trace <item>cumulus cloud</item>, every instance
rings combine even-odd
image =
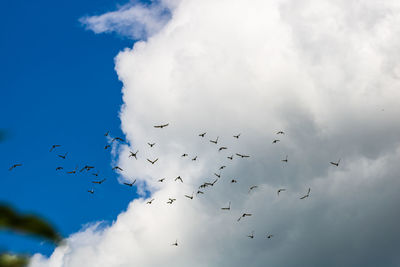
[[[123,86],[122,128],[130,145],[120,147],[118,164],[124,169],[121,180],[138,179],[138,188],[147,198],[134,199],[111,225],[106,227],[90,226],[73,235],[48,258],[38,254],[33,257],[31,266],[231,266],[396,266],[400,263],[398,251],[400,236],[397,226],[400,222],[397,205],[400,200],[399,190],[400,131],[398,102],[400,98],[399,26],[400,4],[391,0],[362,2],[302,0],[259,1],[231,0],[182,0],[174,3],[170,19],[161,29],[144,41],[136,42],[133,48],[120,52],[116,58],[116,70]],[[183,196],[195,192],[200,184],[213,181],[220,165],[226,165],[214,186],[204,189],[204,195],[195,195],[192,201]],[[128,157],[129,150],[139,151],[137,160]],[[156,130],[153,125],[169,122],[170,126]],[[299,200],[309,187],[311,191],[309,199]],[[244,211],[254,215],[236,221]],[[165,204],[170,196],[178,200],[172,205]],[[249,154],[251,158],[241,159],[235,153]],[[148,164],[147,159],[160,158],[155,165]],[[342,159],[338,168],[328,163]],[[208,142],[219,136],[218,146]],[[179,174],[185,183],[173,181]],[[258,185],[257,189],[248,194],[251,185]],[[286,132],[282,137],[275,134],[280,129]],[[277,197],[278,188],[288,189]],[[222,210],[230,201],[231,211]],[[152,198],[156,199],[150,206],[145,202]],[[254,230],[255,239],[246,237]],[[179,247],[170,246],[177,238]],[[189,158],[181,158],[182,153],[189,153]],[[156,181],[161,178],[167,178],[163,184]],[[146,142],[156,142],[152,149]],[[207,131],[204,139],[197,135]],[[267,239],[265,234],[274,234],[273,238]],[[231,137],[240,132],[239,140]],[[229,149],[219,152],[220,145]],[[230,179],[236,179],[239,183],[231,184]],[[281,161],[288,154],[288,163]],[[271,144],[277,136],[280,142]],[[234,160],[226,159],[233,154]]]

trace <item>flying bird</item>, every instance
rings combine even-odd
[[[196,155],[193,159],[192,157],[192,161],[196,161],[197,160],[197,156]]]
[[[62,170],[64,168],[60,166],[61,167],[57,167],[56,170],[57,171],[58,170]]]
[[[175,243],[171,244],[173,246],[178,246],[178,243],[176,239]]]
[[[183,184],[183,181],[181,177],[179,176],[175,178],[175,181],[180,180]]]
[[[107,145],[103,148],[106,149],[110,147],[112,146],[109,145]]]
[[[210,140],[211,143],[217,144],[218,142],[219,137],[218,136],[214,142],[214,140]]]
[[[89,171],[95,167],[93,166],[86,165],[79,171],[82,172],[84,170]]]
[[[269,239],[273,237],[273,235],[271,234],[269,235],[265,236]]]
[[[281,135],[286,134],[282,131],[279,131],[275,134],[283,134]]]
[[[102,184],[106,179],[105,178],[99,181],[92,181],[92,183],[98,184]]]
[[[277,194],[279,197],[280,192],[285,191],[287,190],[285,189],[278,189]]]
[[[254,237],[254,231],[252,231],[251,235],[248,235],[249,238],[253,239]]]
[[[94,190],[92,189],[87,191],[92,194],[94,193]]]
[[[161,129],[168,126],[169,124],[168,122],[167,124],[159,125],[155,125],[154,128],[161,128]]]
[[[200,137],[205,137],[206,133],[206,132],[199,134]]]
[[[221,170],[225,168],[227,166],[224,165],[220,167],[219,170]]]
[[[231,203],[230,201],[228,207],[224,207],[220,209],[222,210],[230,210]]]
[[[221,177],[221,174],[217,174],[215,173],[213,174],[219,178]]]
[[[237,221],[239,222],[241,219],[242,218],[243,218],[247,216],[252,216],[252,214],[243,213],[242,216],[241,215]]]
[[[272,143],[274,144],[280,141],[281,140],[275,139],[275,141],[274,139]]]
[[[67,172],[67,174],[75,174],[78,168],[78,165],[74,170]]]
[[[60,145],[52,145],[51,149],[50,150],[51,153],[55,148],[62,146]]]
[[[228,148],[226,147],[220,147],[218,151],[225,150]]]
[[[111,142],[117,141],[124,142],[125,142],[125,140],[119,137],[116,137],[112,139]]]
[[[236,155],[242,158],[247,158],[251,156],[247,155],[236,153]]]
[[[158,161],[158,158],[152,161],[149,159],[146,160],[148,161],[152,164],[153,164]]]
[[[137,161],[137,157],[138,149],[134,154],[131,150],[130,153],[129,157],[134,157]]]
[[[136,180],[136,178],[132,183],[128,183],[124,182],[123,184],[128,186],[131,187],[135,184]]]
[[[231,183],[237,183],[237,180],[233,179],[232,178]]]
[[[233,137],[238,139],[239,138],[241,134],[240,133],[238,134],[233,136]]]
[[[146,202],[146,204],[152,204],[152,203],[154,200],[154,198],[152,199],[151,200]]]
[[[123,169],[118,166],[116,166],[112,168],[112,170],[116,170],[116,169],[120,171],[123,171]]]
[[[231,160],[233,160],[233,155],[229,156],[227,158]]]
[[[22,164],[14,164],[9,168],[9,172],[10,171],[17,167],[22,166]]]
[[[164,178],[160,179],[159,178],[158,182],[162,182],[166,179]]]
[[[185,157],[189,155],[185,153],[184,154],[183,153],[181,157]]]
[[[151,147],[153,147],[155,144],[156,143],[146,143]]]
[[[199,190],[198,190],[196,194],[204,194],[204,192],[203,192]]]
[[[58,155],[60,158],[65,159],[66,159],[66,155],[69,153],[67,152],[63,155]]]
[[[184,196],[190,199],[193,199],[193,192],[191,196],[187,195]]]
[[[307,194],[300,198],[301,199],[305,199],[305,198],[309,197],[310,189],[309,187]]]
[[[171,204],[175,201],[177,200],[173,198],[169,198],[169,202],[168,200],[167,204]]]
[[[97,173],[93,173],[91,174],[97,177],[98,177],[98,172]]]
[[[249,189],[248,193],[250,193],[252,190],[257,188],[259,186],[253,185],[255,186],[251,186]]]
[[[338,167],[340,162],[340,158],[337,162],[331,162],[329,163],[335,166]]]
[[[110,131],[107,131],[104,135],[104,136],[108,136]]]
[[[207,186],[212,186],[216,183],[218,179],[215,179],[214,182],[210,183],[206,182],[206,183],[203,184]]]
[[[286,162],[287,164],[288,160],[288,156],[286,154],[286,158],[281,160],[282,162]]]

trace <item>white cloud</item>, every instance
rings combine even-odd
[[[99,229],[92,227],[71,236],[64,247],[57,248],[49,259],[36,254],[30,266],[242,266],[250,263],[255,266],[397,266],[400,260],[396,250],[400,236],[397,226],[400,222],[397,205],[399,199],[400,124],[399,57],[399,4],[393,1],[350,2],[346,1],[288,0],[275,1],[213,0],[196,1],[186,0],[175,3],[170,19],[160,31],[119,54],[116,59],[116,70],[123,84],[122,127],[132,147],[121,147],[119,162],[126,180],[138,178],[141,190],[150,189],[154,204],[146,205],[144,199],[135,199],[110,227]],[[202,182],[213,181],[220,165],[227,165],[214,187],[205,189],[205,194],[187,200],[183,194],[192,194]],[[229,161],[226,157],[237,152],[249,154],[251,158]],[[272,144],[276,131],[283,129],[286,133],[278,144]],[[137,161],[128,157],[128,149],[139,150]],[[171,125],[161,130],[153,128],[153,125],[167,122]],[[235,221],[244,212],[250,212],[254,216]],[[299,200],[309,187],[311,191],[309,199]],[[229,201],[233,204],[231,211],[220,211]],[[178,198],[174,205],[165,204],[169,197]],[[275,190],[282,187],[288,189],[278,197]],[[341,158],[339,168],[328,164]],[[219,144],[215,145],[207,141],[218,136]],[[146,158],[160,160],[154,165],[147,163]],[[173,181],[179,174],[184,180],[183,184]],[[260,187],[248,194],[248,188],[254,184]],[[218,152],[219,145],[228,146],[228,150]],[[275,234],[271,240],[264,238],[267,233]],[[245,237],[254,230],[254,240]],[[208,132],[204,139],[197,135],[204,131]],[[280,162],[288,154],[289,164]],[[164,176],[167,180],[162,184],[156,181]],[[238,184],[229,184],[232,178],[238,179]],[[242,132],[238,141],[231,136]],[[180,158],[182,153],[188,153],[190,158]],[[170,246],[178,238],[179,247]],[[146,142],[156,142],[151,149]],[[197,154],[198,162],[189,160]]]

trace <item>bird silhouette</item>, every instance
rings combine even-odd
[[[199,134],[200,137],[205,137],[206,133],[206,132]]]
[[[277,194],[279,197],[280,192],[285,191],[287,190],[285,189],[278,189]]]
[[[66,173],[68,174],[75,174],[78,168],[78,166],[76,166],[77,167],[73,170]]]
[[[189,155],[185,153],[184,154],[183,153],[181,157],[185,157]]]
[[[340,158],[337,162],[331,162],[329,163],[335,166],[338,167],[340,162]]]
[[[230,210],[231,202],[229,202],[228,207],[224,207],[220,209],[222,210]]]
[[[255,186],[251,186],[249,189],[248,193],[249,193],[253,190],[257,188],[259,186],[253,185]]]
[[[237,219],[238,223],[241,219],[242,218],[246,217],[247,216],[252,216],[252,214],[243,213],[242,216],[241,216]]]
[[[124,182],[123,184],[128,186],[131,187],[136,183],[136,178],[133,182],[129,183]]]
[[[131,150],[130,153],[129,157],[134,157],[137,161],[137,157],[138,149],[134,154]]]
[[[283,134],[281,135],[286,134],[282,131],[279,131],[275,134]]]
[[[9,169],[9,171],[13,170],[14,168],[22,166],[22,164],[13,164]]]
[[[116,170],[123,171],[123,169],[118,166],[116,166],[112,168],[112,170]]]
[[[55,148],[62,146],[60,145],[52,145],[51,149],[50,150],[51,153]]]
[[[151,200],[146,202],[146,204],[152,204],[152,203],[154,200],[154,198],[152,199]]]
[[[249,238],[253,239],[254,237],[254,231],[252,231],[251,235],[248,235]]]
[[[193,159],[192,157],[192,161],[196,161],[197,160],[197,156],[196,155]]]
[[[282,162],[286,162],[287,164],[288,160],[288,156],[286,154],[286,158],[281,160]]]
[[[233,179],[232,178],[231,183],[237,183],[237,180]]]
[[[116,137],[112,139],[111,142],[117,141],[124,142],[125,142],[125,140],[119,137]]]
[[[158,182],[162,182],[166,179],[164,178],[160,179],[159,178]]]
[[[92,175],[98,177],[98,172],[96,173],[92,173]]]
[[[228,148],[226,147],[220,147],[218,151],[225,150]]]
[[[153,147],[155,144],[156,143],[146,143],[151,147]]]
[[[173,198],[169,198],[169,202],[168,200],[167,204],[171,204],[175,201],[177,200]]]
[[[178,243],[176,239],[175,243],[171,244],[173,246],[178,246]]]
[[[56,171],[61,170],[64,168],[60,166],[61,167],[57,167],[56,170]]]
[[[94,192],[94,190],[92,189],[90,190],[86,190],[90,193],[93,194]]]
[[[268,239],[272,238],[273,236],[274,235],[270,234],[266,236]]]
[[[233,137],[238,139],[239,138],[241,134],[240,133],[238,134],[233,136]]]
[[[309,197],[310,189],[309,187],[307,194],[300,198],[301,199],[305,199],[305,198]]]
[[[63,159],[66,159],[66,155],[69,153],[67,152],[63,155],[59,155],[57,156]]]
[[[221,177],[221,174],[217,174],[215,173],[213,174],[219,178]]]
[[[231,160],[233,160],[233,155],[229,156],[227,158]]]
[[[93,166],[86,165],[79,171],[82,172],[84,170],[89,171],[95,167]]]
[[[110,131],[107,131],[104,135],[104,136],[108,136]]]
[[[184,196],[190,199],[193,199],[193,192],[192,195],[188,196],[190,195],[186,195]]]
[[[236,155],[242,158],[247,158],[251,156],[247,155],[236,153]]]
[[[158,158],[154,160],[153,161],[149,159],[146,160],[148,161],[152,164],[154,165],[154,163],[158,161]]]
[[[227,167],[224,165],[220,167],[219,170],[221,170]]]
[[[159,125],[155,125],[154,128],[161,128],[161,129],[168,126],[169,124],[168,122],[167,124]]]
[[[180,180],[183,184],[183,181],[181,177],[179,176],[174,179],[175,181]]]
[[[109,145],[107,145],[103,148],[106,149],[110,147],[112,146]]]
[[[218,142],[219,137],[218,136],[214,142],[214,140],[210,140],[211,143],[217,144]]]
[[[272,143],[274,144],[280,141],[281,140],[275,139],[275,141],[274,139]]]
[[[204,192],[203,192],[199,190],[198,190],[196,194],[204,194]]]
[[[105,178],[99,181],[92,181],[92,183],[97,184],[101,184],[105,181],[107,180]]]

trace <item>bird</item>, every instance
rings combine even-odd
[[[224,165],[220,167],[219,170],[221,170],[225,168],[227,166]]]
[[[229,156],[227,158],[231,160],[233,160],[233,155]]]
[[[74,170],[67,172],[67,174],[75,174],[78,168],[78,165]]]
[[[104,136],[108,136],[110,131],[107,131],[104,135]]]
[[[124,182],[123,184],[128,186],[130,187],[134,186],[132,185],[135,184],[136,180],[136,178],[132,183],[128,183]]]
[[[196,155],[193,159],[192,157],[192,161],[196,161],[197,160],[197,156]]]
[[[105,178],[100,181],[92,181],[92,183],[98,184],[102,184],[106,179]]]
[[[239,138],[241,134],[240,133],[238,134],[233,136],[233,137],[238,139]]]
[[[57,171],[58,170],[62,170],[64,168],[60,166],[61,167],[57,167],[56,170]]]
[[[251,156],[247,155],[236,153],[236,155],[242,158],[247,158]]]
[[[81,172],[84,170],[88,171],[94,168],[94,166],[85,165],[80,171]]]
[[[93,173],[91,174],[97,177],[98,177],[98,172],[97,173]]]
[[[242,216],[241,215],[237,221],[240,221],[242,217],[243,218],[247,216],[252,216],[252,214],[243,213]]]
[[[279,131],[275,134],[283,134],[281,135],[286,134],[282,131]]]
[[[204,194],[204,192],[203,192],[199,190],[198,190],[196,194]]]
[[[279,197],[279,193],[283,191],[286,191],[286,189],[278,189],[277,194]]]
[[[286,154],[286,158],[281,160],[282,162],[286,162],[287,164],[288,160],[288,156]]]
[[[206,133],[206,132],[199,134],[200,137],[205,137]]]
[[[125,140],[119,137],[116,137],[112,139],[111,142],[118,141],[125,142]]]
[[[220,147],[218,151],[224,150],[228,148],[226,147]]]
[[[62,146],[60,145],[52,145],[51,149],[50,150],[51,153],[55,148]]]
[[[307,194],[300,198],[301,199],[305,199],[305,198],[309,197],[310,189],[309,187]]]
[[[106,149],[110,147],[112,146],[109,145],[107,145],[103,148]]]
[[[164,178],[160,179],[159,178],[158,182],[162,182],[166,179]]]
[[[270,234],[266,236],[268,239],[272,238],[273,236],[274,235]]]
[[[92,194],[94,193],[94,190],[92,189],[87,191]]]
[[[168,122],[167,124],[159,125],[155,125],[154,128],[161,128],[161,129],[168,126],[169,124]]]
[[[204,183],[204,187],[208,186],[212,186],[216,183],[218,179],[215,179],[217,180],[213,180],[215,181],[211,183],[207,182]]]
[[[152,203],[154,200],[154,198],[152,199],[151,200],[146,202],[146,204],[152,204]]]
[[[171,244],[173,246],[178,246],[178,243],[176,239],[175,243]]]
[[[65,159],[66,159],[66,155],[69,153],[67,152],[63,155],[58,155],[60,158]]]
[[[187,195],[184,196],[190,199],[193,199],[193,192],[191,196]]]
[[[134,157],[137,161],[137,157],[138,149],[134,154],[131,150],[130,153],[129,157]]]
[[[253,239],[254,237],[254,231],[252,231],[251,235],[248,235],[249,238]]]
[[[219,178],[221,177],[221,174],[217,174],[215,173],[213,174]]]
[[[211,143],[217,144],[218,142],[219,137],[218,136],[214,142],[214,140],[210,140]]]
[[[149,159],[146,160],[148,161],[152,164],[153,164],[158,161],[158,158],[152,161]]]
[[[248,193],[252,192],[250,191],[257,188],[259,186],[253,185],[255,186],[251,186],[249,189]]]
[[[237,180],[233,179],[232,178],[231,183],[237,183]]]
[[[338,167],[340,162],[340,158],[337,162],[331,162],[329,163],[335,166]]]
[[[184,154],[183,153],[181,157],[185,157],[189,155],[185,153]]]
[[[274,139],[272,143],[274,144],[280,141],[281,140],[275,139],[275,141]]]
[[[169,202],[168,200],[167,204],[171,204],[175,201],[177,200],[173,198],[169,198]]]
[[[181,177],[179,176],[175,178],[175,181],[180,180],[183,184],[183,181]]]
[[[22,164],[14,164],[9,168],[9,172],[10,171],[17,167],[22,166]]]
[[[123,169],[118,166],[116,166],[111,169],[114,170],[116,169],[120,171],[123,171]]]
[[[153,147],[155,144],[156,143],[146,143],[151,147]]]
[[[220,209],[222,210],[230,210],[231,202],[229,202],[228,207],[224,207]]]

